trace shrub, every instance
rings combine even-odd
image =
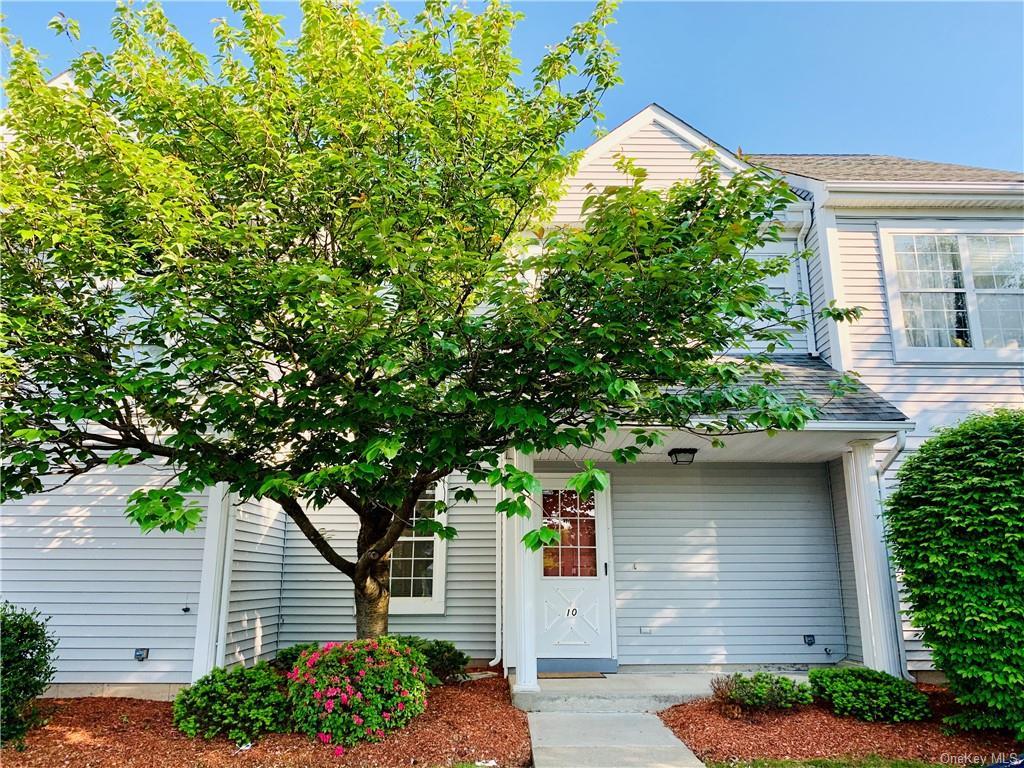
[[[319,647],[317,643],[310,642],[308,643],[302,643],[278,650],[277,654],[269,664],[280,672],[286,672],[291,671],[296,667],[303,652],[312,651]]]
[[[851,667],[847,668],[820,668],[811,670],[809,676],[813,695],[830,705],[836,714],[871,722],[906,722],[922,720],[930,715],[927,697],[908,681],[873,669]]]
[[[452,642],[441,640],[432,640],[417,636],[393,635],[398,641],[411,647],[423,654],[431,677],[428,681],[431,685],[458,681],[466,679],[466,668],[470,660],[469,656],[461,651]]]
[[[420,652],[392,638],[383,637],[376,640],[358,640],[341,643],[328,643],[321,649],[301,654],[299,666],[289,674],[289,693],[296,730],[327,744],[342,748],[360,741],[377,741],[389,730],[403,727],[425,710],[427,687],[426,660]]]
[[[713,679],[711,684],[714,698],[721,705],[726,713],[735,716],[741,713],[748,713],[756,711],[775,711],[789,709],[812,702],[810,687],[805,683],[798,683],[787,677],[764,672],[758,672],[748,677],[740,673]]]
[[[898,473],[899,485],[888,500],[886,518],[889,543],[902,579],[913,620],[932,650],[936,666],[944,672],[963,711],[946,720],[952,725],[970,728],[1004,728],[1024,740],[1024,588],[1024,561],[1021,557],[1024,524],[1024,410],[1000,410],[991,414],[973,416],[925,441],[916,453],[906,460]]]
[[[41,618],[39,612],[26,610],[5,601],[0,606],[0,742],[22,748],[26,732],[41,721],[33,700],[44,692],[56,672],[53,663],[57,641],[48,630],[47,619]]]
[[[264,733],[287,731],[290,723],[283,678],[264,661],[250,667],[216,668],[189,687],[178,693],[173,706],[173,721],[175,726],[186,735],[193,738],[200,735],[209,740],[222,734],[240,745],[252,742]]]

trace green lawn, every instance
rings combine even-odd
[[[932,768],[939,764],[902,760],[894,760],[877,757],[867,758],[835,759],[814,759],[802,761],[786,760],[759,760],[748,762],[707,762],[708,768]]]

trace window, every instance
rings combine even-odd
[[[390,562],[391,568],[391,608],[394,613],[444,613],[444,577],[446,546],[444,541],[433,535],[420,535],[410,526],[405,531],[392,550]],[[441,523],[445,521],[446,513],[437,511],[435,502],[446,500],[446,485],[442,483],[417,502],[411,524],[422,518],[437,518]]]
[[[937,222],[924,228],[920,222],[893,222],[880,228],[893,330],[895,358],[900,362],[1008,362],[1024,360],[1024,232],[983,223],[976,228],[952,230]]]
[[[593,494],[582,500],[575,490],[545,490],[543,494],[542,509],[545,523],[561,526],[561,538],[559,543],[543,547],[543,577],[598,577],[595,501]]]

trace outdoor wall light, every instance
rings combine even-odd
[[[697,448],[673,448],[668,451],[668,455],[674,465],[689,465],[693,463],[696,454],[698,450]]]

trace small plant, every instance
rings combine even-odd
[[[22,609],[5,600],[0,607],[0,741],[20,749],[24,747],[24,736],[33,727],[40,723],[41,718],[33,700],[44,692],[55,674],[54,657],[57,641],[48,630],[46,618],[42,618],[38,611]]]
[[[430,674],[428,681],[431,685],[461,681],[467,678],[466,669],[470,659],[468,655],[458,649],[452,642],[441,640],[434,640],[412,635],[392,635],[398,641],[411,647],[423,654]]]
[[[424,656],[409,645],[388,636],[373,640],[360,640],[341,643],[327,643],[323,648],[303,653],[295,670],[288,673],[290,698],[296,730],[327,745],[332,745],[339,754],[348,746],[361,741],[376,741],[383,737],[386,731],[403,727],[425,710],[428,672]]]
[[[281,672],[288,672],[293,670],[297,664],[303,652],[312,651],[318,648],[318,643],[309,642],[297,644],[279,650],[273,660],[269,662],[271,666]]]
[[[264,661],[251,667],[217,668],[177,695],[173,707],[173,724],[186,735],[193,738],[200,735],[207,740],[222,734],[240,745],[252,742],[264,733],[287,731],[289,724],[288,707],[281,676]]]
[[[814,696],[828,704],[837,715],[850,716],[869,722],[910,722],[925,719],[931,715],[926,696],[908,681],[880,671],[856,667],[844,668],[821,668],[811,670],[809,674],[810,682]]]
[[[714,698],[721,706],[725,714],[735,717],[757,711],[775,711],[791,709],[798,706],[812,703],[811,687],[805,683],[798,683],[790,678],[765,672],[757,672],[750,676],[739,673],[714,679],[711,684]]]

